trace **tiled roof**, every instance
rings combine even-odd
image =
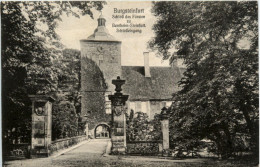
[[[181,79],[182,73],[179,68],[175,67],[150,67],[150,69],[151,77],[145,77],[144,72],[144,67],[142,66],[122,66],[122,79],[126,79],[126,83],[122,86],[123,92],[124,94],[128,94],[129,96],[129,100],[164,100],[171,99],[172,97],[172,93],[176,92],[179,88],[178,87],[177,82]]]
[[[93,34],[87,38],[87,40],[91,40],[106,41],[117,41],[112,35],[111,36],[105,26],[98,26],[95,30]]]

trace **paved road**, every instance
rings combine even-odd
[[[15,166],[13,167],[19,166],[19,167],[23,166],[28,167],[35,167],[62,166],[100,166],[100,165],[104,166],[104,163],[100,162],[99,162],[105,152],[107,144],[109,140],[110,139],[95,139],[80,146],[76,148],[57,157],[42,158],[36,159],[30,159],[22,160],[10,161],[5,163],[4,166],[11,167]]]
[[[212,166],[210,167],[221,166],[221,167],[224,165],[222,163],[218,164],[214,162],[203,159],[197,159],[177,160],[161,159],[158,157],[152,157],[130,156],[103,156],[107,146],[109,140],[105,139],[96,139],[88,142],[78,147],[59,156],[55,157],[54,156],[46,158],[33,159],[19,160],[6,162],[3,166],[6,167],[163,167],[184,167],[199,166],[204,167]],[[224,166],[234,166],[231,164],[226,164],[225,162]],[[241,167],[244,165],[237,165]]]

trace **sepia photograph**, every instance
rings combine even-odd
[[[259,92],[258,1],[130,1],[62,1],[1,1],[1,142],[1,162],[3,167],[190,167],[259,167]]]

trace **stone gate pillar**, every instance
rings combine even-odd
[[[163,146],[162,144],[163,150],[163,156],[168,156],[168,152],[167,151],[169,148],[169,118],[167,112],[167,108],[163,107],[161,113],[161,127],[163,138]]]
[[[51,144],[52,123],[52,103],[54,100],[53,98],[45,95],[31,95],[29,96],[32,102],[32,123],[31,144],[31,158],[44,157],[48,156],[49,154],[48,149],[48,145]]]
[[[125,82],[125,80],[121,80],[119,76],[118,76],[116,80],[112,80],[112,85],[113,83],[116,87],[114,95],[108,95],[110,101],[111,99],[112,109],[112,121],[111,136],[112,146],[111,153],[114,154],[125,154],[126,150],[126,132],[125,134],[126,128],[126,123],[125,112],[126,110],[125,105],[128,98],[128,95],[124,95],[120,92],[122,91],[121,87]]]

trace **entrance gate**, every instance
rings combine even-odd
[[[160,124],[155,126],[160,126],[161,122],[161,130],[157,131],[158,135],[154,135],[154,129],[153,125],[144,120],[144,115],[140,113],[137,120],[132,119],[132,121],[128,120],[128,125],[126,125],[126,102],[128,98],[128,95],[123,95],[121,86],[125,83],[125,80],[121,80],[119,75],[116,80],[112,80],[112,82],[116,87],[114,95],[108,95],[110,101],[111,99],[112,109],[112,115],[111,138],[112,143],[111,154],[123,154],[127,153],[132,154],[157,154],[162,152],[167,157],[169,146],[169,122],[168,118],[167,109],[163,107],[160,116]],[[162,136],[162,142],[155,137],[156,136]]]
[[[95,129],[94,134],[95,132],[95,138],[99,139],[100,138],[110,138],[110,130],[108,125],[104,124],[99,124]]]
[[[48,156],[49,154],[48,146],[51,144],[52,124],[52,103],[54,100],[54,98],[44,95],[31,95],[29,96],[32,102],[32,127],[31,148],[31,158],[44,157]]]
[[[158,119],[156,119],[150,122],[146,113],[138,112],[135,115],[137,115],[134,119],[133,115],[134,116],[134,111],[132,110],[130,115],[127,120],[126,137],[127,153],[130,154],[152,155],[159,155],[162,151],[162,143],[161,132],[160,123]]]

